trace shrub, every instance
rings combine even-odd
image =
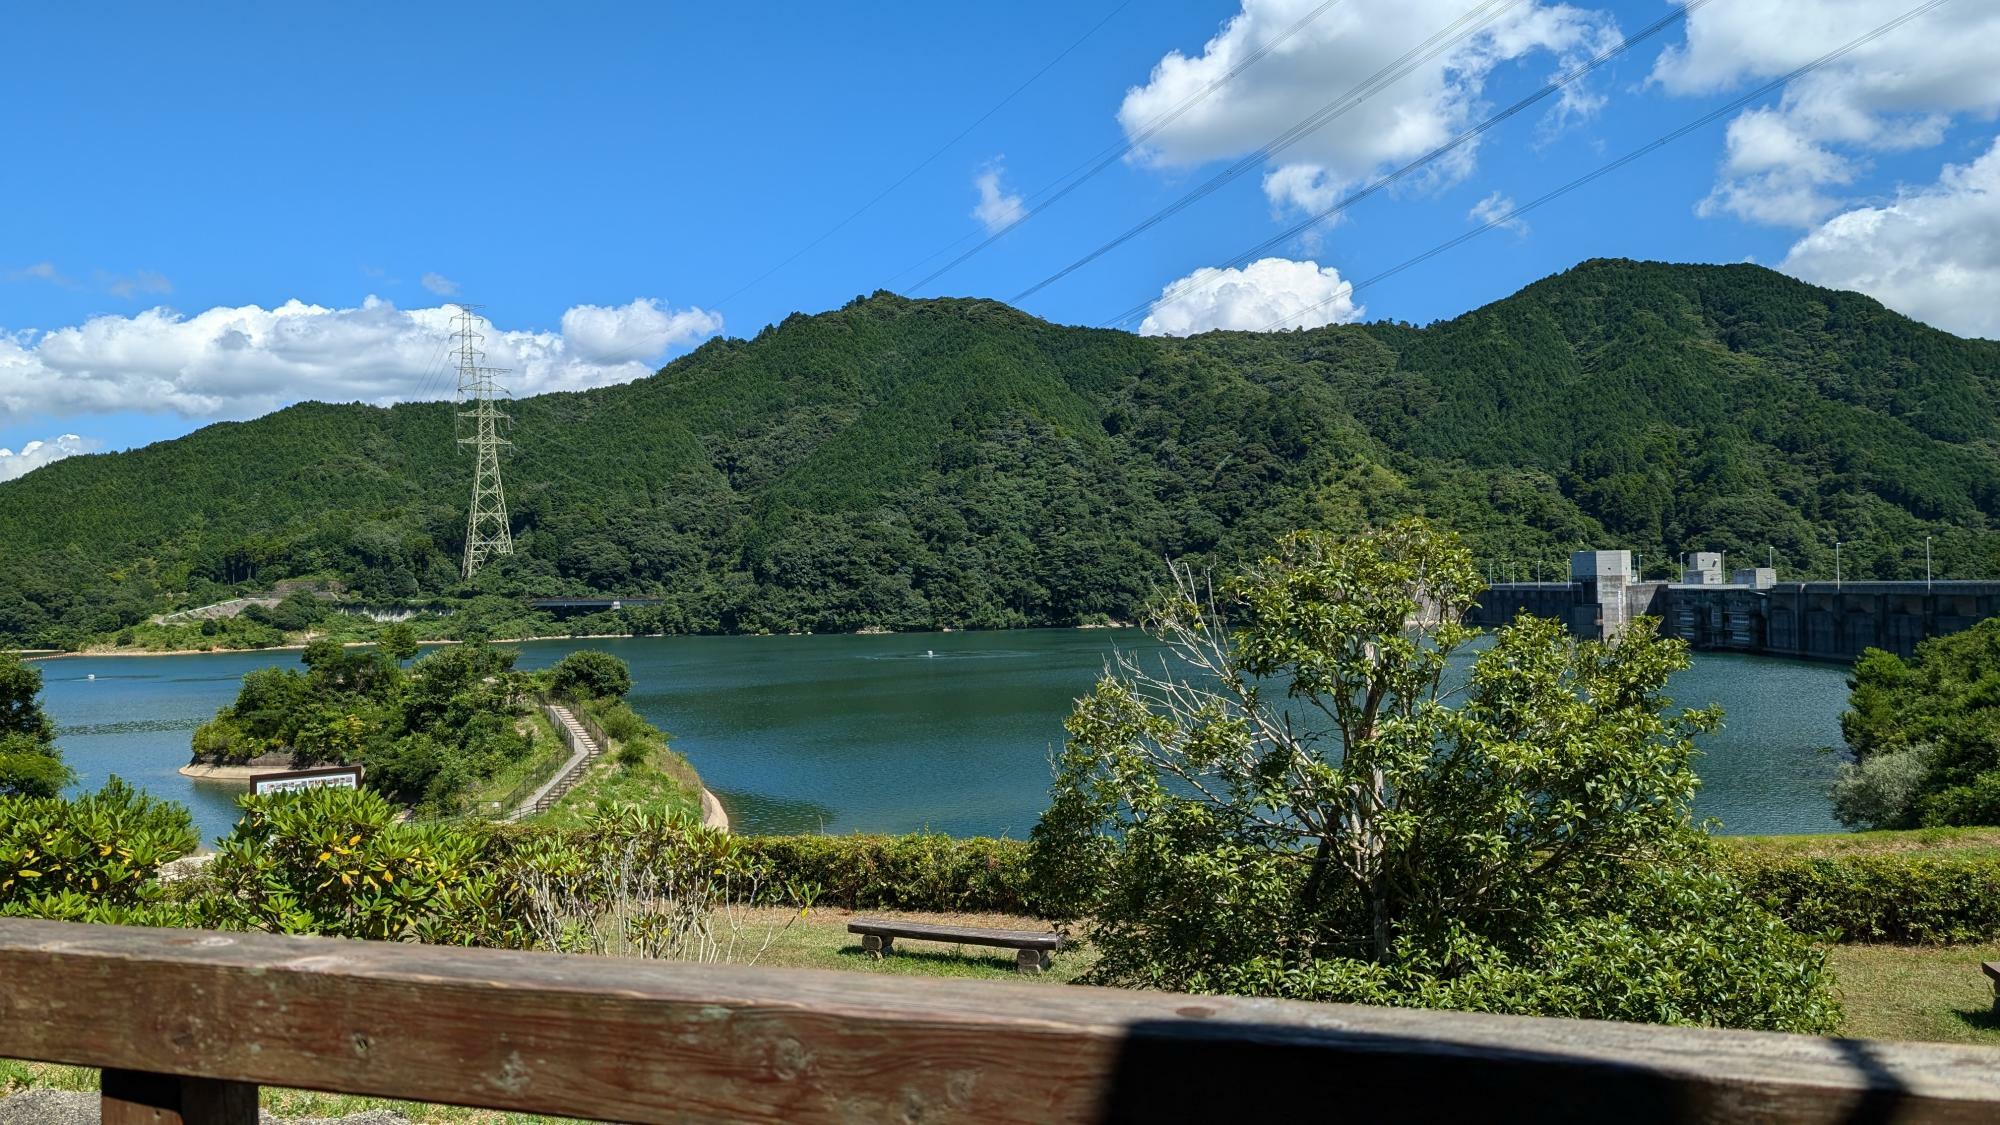
[[[1934,944],[1990,941],[2000,937],[2000,859],[1977,856],[1928,856],[1917,852],[1828,857],[1802,857],[1739,853],[1728,861],[1750,897],[1765,904],[1798,931],[1842,942],[1880,942]]]
[[[502,861],[507,882],[519,899],[526,939],[536,947],[563,951],[699,962],[754,961],[775,934],[767,927],[756,951],[743,907],[766,899],[772,868],[740,837],[702,826],[697,818],[627,807],[591,817],[581,828],[559,832],[531,832],[512,837]],[[810,905],[813,889],[792,883],[777,897]]]
[[[220,927],[381,940],[408,940],[457,945],[509,945],[519,941],[500,875],[486,854],[487,837],[444,825],[396,822],[396,810],[376,792],[330,788],[241,798],[244,815],[210,867],[214,895],[204,900],[206,923]]]
[[[583,708],[608,738],[621,742],[648,736],[655,736],[663,740],[665,736],[623,702],[609,702],[597,701]]]
[[[748,847],[771,864],[773,881],[817,885],[820,901],[850,909],[882,909],[1022,913],[1040,912],[1031,893],[1025,842],[992,838],[956,838],[938,834],[897,835],[810,835],[746,837]]]
[[[608,653],[596,650],[578,650],[565,656],[550,669],[550,686],[557,696],[583,699],[622,698],[630,691],[632,684],[629,668],[624,661]]]
[[[163,864],[191,853],[198,842],[188,811],[182,806],[148,797],[113,776],[101,790],[71,800],[58,797],[0,797],[0,914],[18,914],[90,921],[145,921],[165,925],[165,917],[148,913],[163,902],[156,876]]]
[[[1926,744],[1906,748],[1881,751],[1854,762],[1842,763],[1831,790],[1832,803],[1836,817],[1850,827],[1905,823],[1909,819],[1912,806],[1922,794],[1934,749]]]

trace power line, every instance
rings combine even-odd
[[[1172,110],[1158,116],[1122,144],[1115,144],[1088,159],[1029,198],[1027,209],[1010,223],[910,287],[912,293],[921,289],[979,253],[1043,210],[1059,201],[1159,132],[1214,92],[1254,65],[1332,8],[1342,0],[1325,0],[1276,37],[1250,53],[1238,64],[1191,95]],[[914,271],[911,267],[894,276]]]
[[[1491,24],[1520,0],[1486,0],[1347,91],[1167,206],[1106,243],[1014,296],[1011,303],[1017,304],[1206,197],[1299,142]]]
[[[1680,21],[1710,0],[1693,0],[1553,80],[1513,104],[1440,145],[1276,235],[1225,261],[1227,267],[1242,265],[1300,235],[1312,227],[1410,175],[1543,100],[1641,42]],[[1100,326],[1112,327],[1140,314],[1165,305],[1213,284],[1213,279],[1198,281],[1185,279],[1159,297],[1140,302]]]
[[[1289,326],[1294,319],[1316,311],[1426,261],[1617,170],[1665,146],[1838,59],[1950,1],[1930,0],[1720,107],[1702,115],[1665,134],[1525,204],[1514,206],[1474,229],[1438,245],[1364,281],[1347,286],[1335,294],[1261,329],[1267,333]]]
[[[843,229],[907,182],[991,118],[1082,45],[1131,4],[1133,0],[1123,0],[1078,38],[970,124],[833,226],[717,303],[717,307],[726,307],[735,299],[781,270]]]

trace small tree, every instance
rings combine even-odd
[[[382,651],[399,663],[406,662],[416,655],[420,648],[415,629],[406,622],[395,622],[385,626],[380,635],[379,644]]]
[[[39,698],[43,680],[41,672],[10,652],[0,652],[0,797],[12,795],[52,797],[73,779],[54,743],[54,726],[41,708]]]
[[[1719,722],[1713,711],[1666,712],[1666,678],[1687,663],[1684,648],[1641,621],[1616,642],[1575,642],[1555,622],[1525,619],[1501,631],[1454,690],[1452,655],[1476,634],[1458,622],[1479,589],[1471,556],[1455,539],[1413,519],[1351,540],[1302,532],[1218,594],[1184,567],[1152,625],[1169,652],[1157,668],[1125,656],[1074,709],[1050,808],[1034,831],[1033,865],[1044,908],[1095,918],[1096,980],[1118,984],[1685,1023],[1828,1030],[1836,1017],[1821,955],[1704,862],[1705,836],[1691,826],[1693,737]]]
[[[631,690],[632,681],[629,669],[625,662],[612,654],[596,650],[579,650],[566,655],[552,667],[550,675],[551,688],[557,695],[596,699],[610,698],[621,699]]]

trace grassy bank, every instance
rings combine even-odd
[[[1800,835],[1741,836],[1720,837],[1725,844],[1749,855],[1767,858],[1809,859],[1921,853],[1936,858],[2000,858],[2000,827],[1949,827],[1936,828]]]

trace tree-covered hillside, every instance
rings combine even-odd
[[[1423,512],[1463,532],[1497,573],[1549,565],[1579,545],[1635,547],[1656,574],[1669,552],[1713,548],[1760,562],[1771,548],[1784,574],[1829,572],[1836,536],[1850,577],[1910,575],[1930,534],[1942,574],[2000,572],[2000,343],[1961,340],[1908,320],[1861,296],[1817,289],[1764,269],[1593,261],[1449,322],[1163,339],[1052,325],[993,302],[873,296],[820,316],[795,315],[749,339],[717,339],[639,383],[512,402],[515,449],[504,465],[518,552],[464,585],[456,577],[471,466],[452,441],[452,407],[307,404],[127,453],[71,458],[0,486],[0,638],[23,644],[72,644],[168,608],[202,604],[292,577],[324,575],[377,602],[596,591],[664,597],[661,605],[627,611],[627,626],[678,632],[1058,624],[1134,614],[1164,555],[1238,556],[1297,526],[1343,530],[1396,513]]]

